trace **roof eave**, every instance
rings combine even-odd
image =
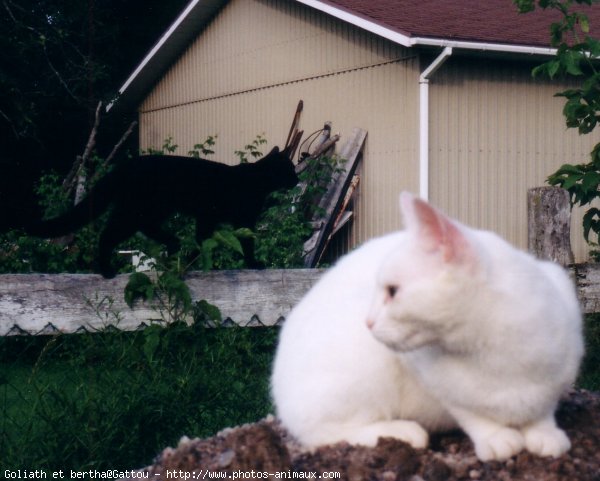
[[[137,99],[141,98],[160,76],[185,49],[193,39],[228,0],[192,0],[147,54],[119,89],[117,99],[107,106],[107,111],[113,108],[124,109],[131,108]]]
[[[298,2],[330,15],[343,21],[380,36],[400,45],[407,47],[412,46],[410,36],[404,34],[394,30],[385,27],[377,23],[360,16],[351,13],[343,9],[338,8],[332,5],[319,0],[297,0]]]

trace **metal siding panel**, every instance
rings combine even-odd
[[[211,135],[218,134],[215,159],[231,164],[237,163],[234,151],[264,132],[269,143],[263,150],[284,143],[292,113],[299,98],[306,102],[301,126],[308,132],[320,128],[325,120],[331,120],[335,131],[343,135],[356,126],[368,129],[368,135],[355,209],[356,220],[349,236],[349,244],[353,245],[399,227],[398,194],[401,190],[416,191],[418,183],[418,124],[415,120],[418,109],[418,61],[410,51],[296,3],[284,0],[232,0],[150,93],[140,109],[140,141],[143,148],[160,146],[169,134],[180,147],[177,153],[184,154],[196,143]],[[254,22],[264,23],[264,28],[258,28]],[[385,63],[406,57],[398,62]]]
[[[561,112],[562,101],[553,97],[554,93],[561,89],[560,85],[531,79],[531,66],[527,64],[451,58],[432,80],[430,89],[431,123],[430,144],[431,168],[430,188],[432,201],[453,216],[466,223],[480,228],[494,230],[511,242],[523,248],[527,246],[526,194],[528,188],[543,185],[547,176],[565,162],[578,163],[586,160],[593,145],[592,139],[578,136],[576,132],[566,130]],[[584,259],[586,250],[581,237],[580,223],[574,220],[573,227],[574,249],[578,260]]]

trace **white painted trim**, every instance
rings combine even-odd
[[[141,71],[174,33],[182,22],[201,0],[192,0],[164,34],[145,57],[119,90],[121,94],[133,81]]]
[[[410,39],[411,46],[423,46],[450,47],[456,49],[487,51],[521,54],[552,56],[556,54],[557,50],[552,48],[537,47],[522,45],[500,44],[485,42],[454,41],[445,39],[440,39],[416,37]]]
[[[118,90],[118,94],[122,95],[144,69],[156,54],[164,45],[168,40],[177,30],[181,24],[189,14],[197,5],[201,0],[191,0],[182,12],[146,55]],[[118,99],[107,105],[106,110],[108,113]]]
[[[296,0],[300,3],[333,16],[343,21],[356,26],[401,45],[407,47],[411,47],[411,41],[409,37],[398,32],[382,26],[381,25],[328,4],[317,0]]]

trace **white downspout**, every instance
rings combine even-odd
[[[429,200],[429,79],[442,65],[449,56],[452,55],[452,47],[445,47],[441,53],[421,74],[419,78],[419,93],[420,97],[419,106],[419,195],[423,200]]]

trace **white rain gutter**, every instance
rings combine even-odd
[[[439,56],[422,72],[419,78],[419,94],[420,98],[419,105],[419,196],[424,200],[428,200],[429,196],[429,78],[439,69],[449,56],[451,56],[453,51],[452,47],[446,46]]]
[[[410,40],[410,46],[420,46],[449,47],[455,49],[500,52],[518,54],[523,54],[547,56],[553,56],[557,53],[557,49],[544,47],[538,47],[522,45],[502,44],[483,42],[456,41],[434,38],[412,37]]]

